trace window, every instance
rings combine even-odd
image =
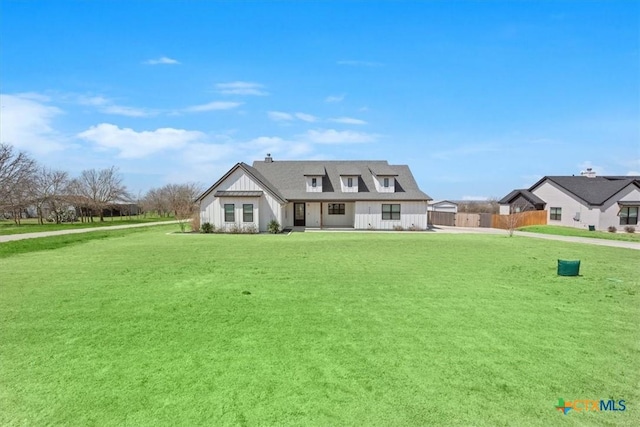
[[[389,178],[384,178],[383,181],[383,186],[386,187],[384,188],[389,187]]]
[[[400,212],[401,214],[400,204],[382,204],[382,220],[400,220]]]
[[[638,222],[638,213],[639,207],[622,207],[619,215],[620,217],[620,225],[636,225]]]
[[[331,215],[345,215],[345,204],[333,203],[329,203],[328,206],[328,214]]]
[[[234,211],[235,205],[233,204],[225,204],[224,206],[224,210],[225,222],[235,222],[235,216]]]
[[[353,178],[349,177],[348,179],[347,177],[347,187],[351,188],[352,186],[353,188]]]
[[[253,222],[253,204],[243,204],[243,222]]]
[[[551,207],[550,210],[550,220],[555,220],[559,221],[561,220],[562,208],[556,207]]]
[[[316,187],[317,185],[317,178],[312,178],[311,183],[312,187]]]

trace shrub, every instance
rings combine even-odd
[[[624,227],[625,232],[630,233],[635,233],[636,230],[634,226],[629,225]]]
[[[617,228],[614,226],[609,226],[607,230],[609,230],[607,231],[611,233],[615,233],[617,232]]]
[[[270,233],[275,234],[279,233],[280,231],[280,225],[277,220],[273,219],[269,222],[269,223],[267,228]]]
[[[249,224],[242,227],[242,233],[247,234],[257,234],[258,232],[258,230],[255,224]]]
[[[206,222],[201,225],[200,230],[203,233],[213,233],[215,228],[214,225],[208,222]]]
[[[240,234],[242,231],[242,229],[238,224],[234,223],[229,227],[227,228],[226,232],[233,234]]]
[[[404,231],[404,228],[400,225],[395,225],[394,227],[393,225],[393,230],[396,231]]]
[[[191,219],[191,228],[192,232],[199,232],[201,227],[200,220],[200,213],[195,211]]]
[[[422,229],[418,226],[414,224],[413,224],[407,229],[410,231],[422,231]]]

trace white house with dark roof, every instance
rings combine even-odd
[[[500,214],[508,214],[515,211],[536,210],[548,210],[547,224],[585,228],[592,226],[599,230],[605,230],[612,225],[618,228],[628,225],[638,225],[638,211],[640,207],[640,176],[597,176],[589,170],[580,176],[545,176],[528,189],[522,189],[514,190],[500,200]]]
[[[432,199],[420,190],[408,166],[404,165],[389,165],[387,161],[276,161],[269,154],[264,161],[256,161],[250,166],[245,163],[238,163],[195,200],[200,203],[201,223],[209,222],[219,229],[251,226],[265,232],[270,221],[275,219],[284,228],[298,227],[319,228],[343,228],[389,230],[399,227],[406,229],[427,229],[427,202]]]

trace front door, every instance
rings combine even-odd
[[[294,203],[294,226],[305,226],[305,203]]]

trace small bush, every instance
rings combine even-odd
[[[208,222],[206,222],[201,225],[200,230],[203,233],[213,233],[215,228],[214,225]]]
[[[195,212],[192,217],[191,220],[191,231],[194,232],[199,232],[201,227],[200,220],[200,214],[199,212]]]
[[[609,226],[607,230],[609,230],[607,231],[611,233],[615,233],[617,232],[617,228],[614,226]]]
[[[279,233],[280,231],[280,225],[277,220],[273,219],[269,222],[269,223],[267,228],[270,233],[275,234]]]
[[[258,232],[258,230],[255,224],[247,224],[249,225],[244,225],[242,228],[242,233],[247,234],[257,234]]]
[[[394,227],[393,225],[393,230],[396,231],[404,231],[404,228],[400,225],[395,225]]]
[[[422,231],[422,229],[418,226],[414,224],[413,224],[407,229],[410,231]]]
[[[630,233],[635,233],[636,230],[634,226],[629,225],[624,227],[625,232]]]
[[[234,223],[229,227],[227,228],[226,232],[233,234],[238,234],[242,233],[242,229],[238,224]]]

